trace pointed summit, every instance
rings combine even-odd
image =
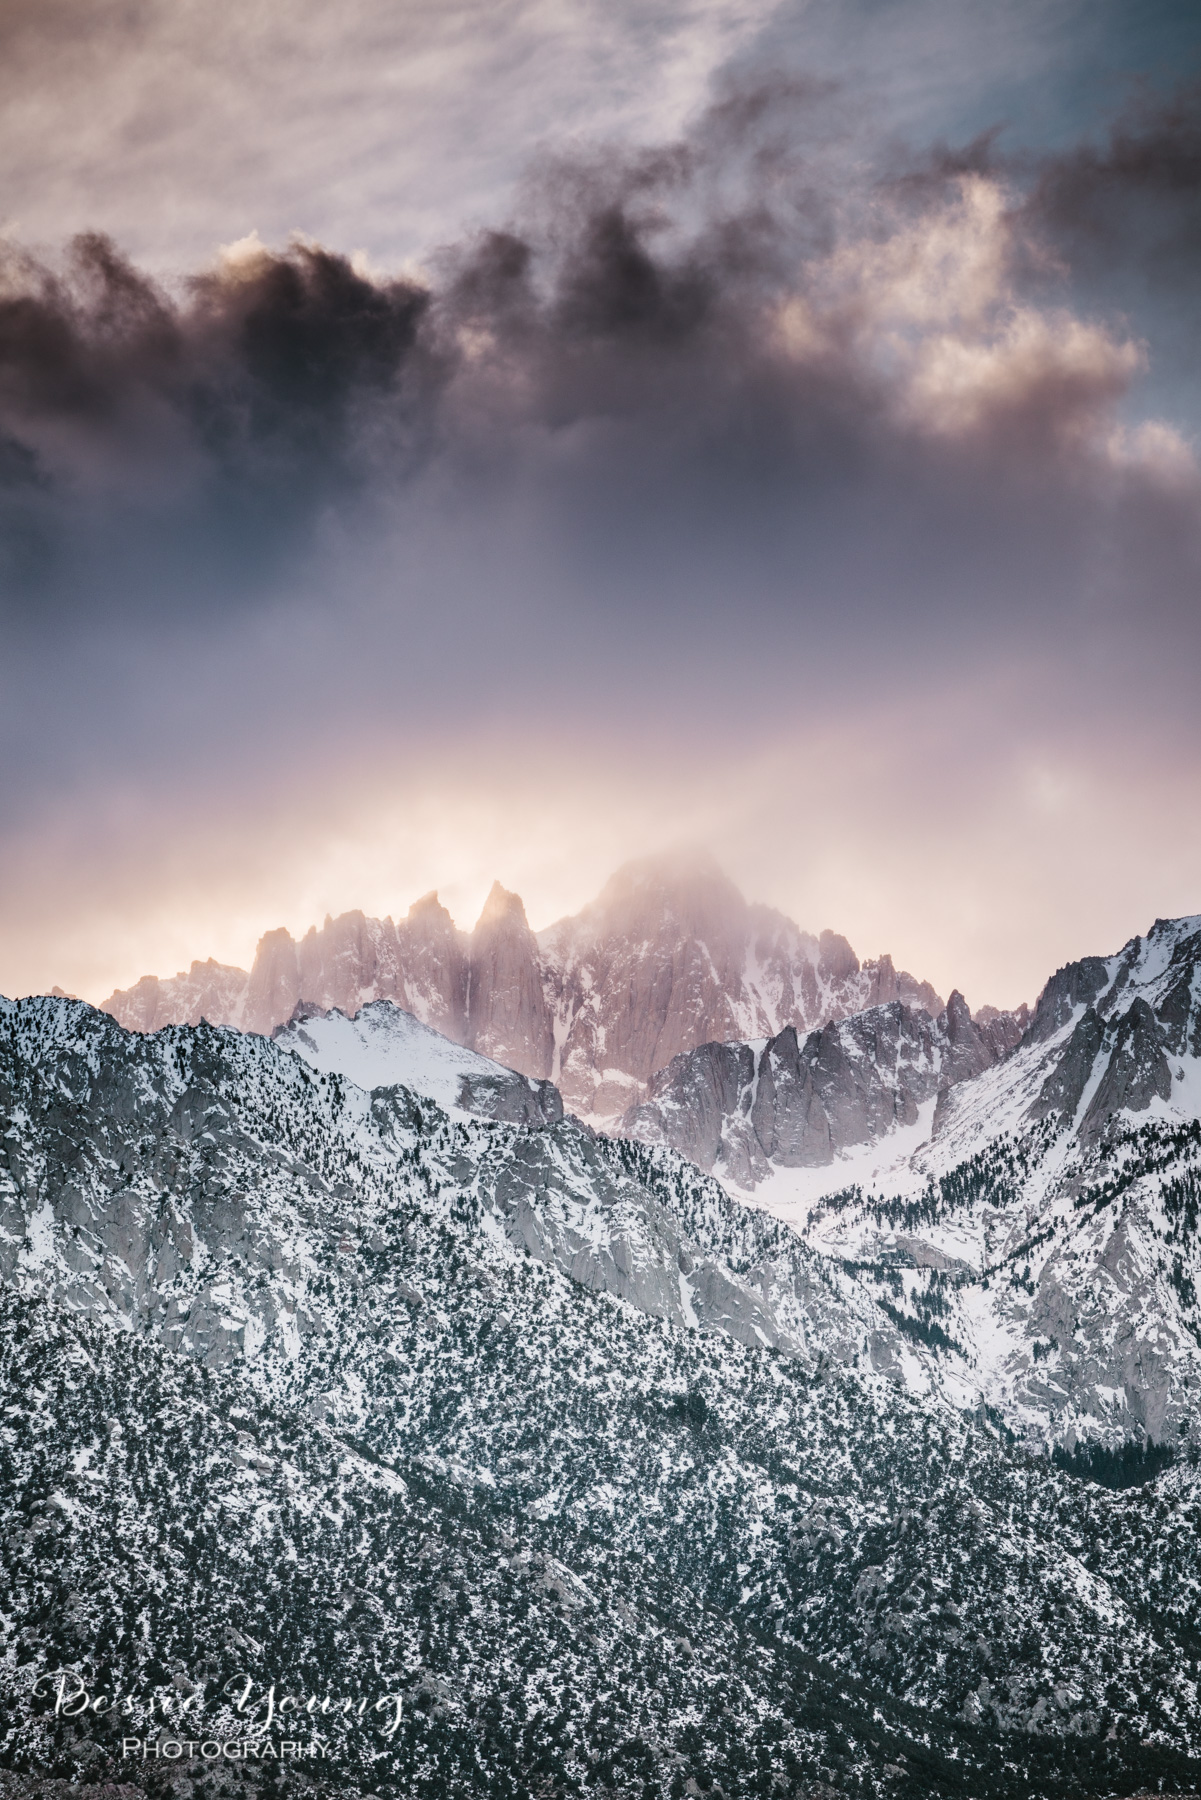
[[[541,1079],[551,1076],[554,1051],[554,1025],[544,991],[538,942],[530,929],[521,898],[495,881],[470,940],[470,978],[468,1019],[469,1045],[528,1076]]]
[[[492,925],[502,920],[511,920],[522,929],[528,930],[528,922],[523,902],[517,893],[506,890],[498,880],[493,883],[475,928],[477,933],[484,927]]]

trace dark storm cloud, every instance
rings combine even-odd
[[[767,628],[805,633],[810,648],[856,621],[880,643],[1033,622],[1043,634],[1129,609],[1113,573],[1131,544],[1153,547],[1138,577],[1139,604],[1174,613],[1196,570],[1195,476],[1185,444],[1165,426],[1140,435],[1121,420],[1145,357],[1122,327],[1042,303],[1028,280],[1109,191],[1098,169],[1185,192],[1188,157],[1183,110],[1135,140],[1116,133],[1104,158],[1044,164],[1025,198],[982,142],[904,184],[856,172],[850,100],[831,84],[782,79],[727,85],[683,142],[544,160],[507,228],[479,233],[433,259],[428,283],[369,275],[341,253],[299,241],[283,252],[247,244],[170,295],[96,235],[77,239],[60,269],[9,251],[0,292],[0,469],[9,610],[30,618],[149,609],[183,618],[243,606],[302,566],[331,520],[347,543],[421,543],[427,583],[398,594],[401,612],[461,586],[460,620],[471,613],[471,570],[428,536],[437,507],[483,522],[516,507],[528,589],[554,591],[562,612],[713,625],[735,584]],[[353,605],[354,551],[340,567],[338,605]],[[1097,544],[1115,544],[1097,577]]]
[[[1195,84],[1166,99],[1144,99],[1115,124],[1102,143],[1080,146],[1044,161],[1028,203],[1029,216],[1076,257],[1103,262],[1132,256],[1153,257],[1174,280],[1201,261],[1201,84]]]
[[[427,295],[410,281],[367,281],[342,256],[301,244],[280,255],[255,254],[191,281],[184,301],[175,301],[137,270],[102,236],[77,237],[57,270],[10,249],[0,267],[0,494],[4,506],[7,596],[70,605],[72,586],[99,546],[116,556],[121,575],[206,577],[280,553],[315,505],[353,484],[367,411],[388,408],[390,452],[403,457],[406,430],[420,410],[417,347]]]

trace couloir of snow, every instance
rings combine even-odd
[[[401,1085],[433,1101],[457,1119],[470,1116],[459,1103],[464,1078],[509,1083],[525,1079],[489,1058],[458,1045],[388,1000],[380,1000],[363,1007],[352,1019],[337,1010],[280,1027],[275,1036],[280,1046],[297,1054],[321,1073],[339,1075],[368,1091],[381,1086]]]
[[[914,1159],[930,1142],[936,1102],[933,1098],[920,1107],[916,1121],[863,1144],[854,1145],[837,1154],[830,1163],[809,1167],[789,1167],[774,1163],[771,1173],[750,1190],[741,1189],[727,1179],[722,1183],[738,1200],[774,1215],[803,1233],[820,1202],[832,1194],[857,1186],[886,1199],[924,1187],[925,1177],[915,1174]]]

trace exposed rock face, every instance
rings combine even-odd
[[[370,999],[386,997],[404,1004],[405,984],[398,936],[388,922],[366,918],[361,911],[353,911],[334,919],[327,917],[321,934],[311,927],[295,948],[296,997],[314,998],[320,991],[326,1005],[351,1014]],[[262,1008],[256,1028],[269,1030],[277,1005]]]
[[[714,1170],[742,1188],[752,1188],[775,1168],[828,1166],[840,1151],[874,1141],[895,1128],[916,1124],[922,1104],[992,1065],[1010,1032],[995,1017],[981,1028],[974,1023],[963,997],[956,992],[936,1020],[895,1000],[801,1037],[791,1025],[763,1045],[711,1044],[683,1054],[651,1078],[646,1099],[624,1115],[621,1130],[646,1141],[668,1143],[702,1167]]]
[[[1042,1082],[1037,1098],[1028,1111],[1032,1119],[1055,1117],[1074,1118],[1104,1039],[1104,1024],[1090,1004],[1075,1021],[1070,1034]]]
[[[393,995],[382,994],[370,997],[391,998],[455,1043],[469,1044],[468,1019],[469,950],[464,935],[458,931],[447,909],[439,903],[436,892],[430,892],[412,905],[405,920],[396,928],[399,963],[404,972],[403,997],[399,982]]]
[[[285,928],[279,928],[266,933],[260,941],[249,979],[245,1005],[245,1029],[264,1031],[269,1029],[267,1021],[290,1016],[302,993],[297,946]]]
[[[1137,997],[1126,1011],[1115,1018],[1106,1034],[1108,1042],[1101,1047],[1107,1052],[1103,1073],[1082,1122],[1082,1133],[1093,1136],[1103,1130],[1110,1117],[1120,1112],[1140,1113],[1146,1111],[1156,1097],[1165,1102],[1171,1097],[1173,1077],[1166,1050],[1166,1039],[1150,1006],[1145,998]]]
[[[522,901],[495,882],[471,939],[468,1015],[468,1039],[473,1048],[530,1076],[550,1077],[554,1058],[554,1025],[543,989],[537,942],[528,925]]]
[[[1050,978],[1039,997],[1032,1025],[1034,1039],[1044,1041],[1054,1036],[1082,1007],[1090,1004],[1106,985],[1112,974],[1106,961],[1098,957],[1089,957],[1066,966]]]
[[[827,930],[816,938],[768,907],[750,905],[709,859],[696,857],[644,861],[619,870],[592,905],[534,937],[519,898],[496,885],[471,936],[460,932],[433,893],[418,901],[399,924],[350,912],[309,931],[298,945],[282,929],[265,934],[250,974],[203,964],[169,982],[148,978],[110,997],[104,1008],[131,1030],[202,1018],[267,1034],[290,1018],[299,1000],[352,1015],[371,1000],[387,998],[449,1037],[525,1074],[556,1080],[570,1109],[600,1125],[610,1124],[642,1096],[648,1078],[678,1055],[708,1042],[773,1037],[790,1024],[803,1033],[870,1007],[899,1001],[937,1017],[943,1004],[930,985],[896,970],[888,956],[861,965],[845,938]]]

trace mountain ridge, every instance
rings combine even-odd
[[[709,1045],[684,1054],[653,1079],[648,1099],[627,1114],[623,1127],[647,1142],[668,1142],[749,1202],[791,1222],[809,1245],[858,1268],[913,1331],[939,1337],[1013,1429],[1054,1441],[1117,1444],[1141,1438],[1166,1445],[1195,1431],[1201,1383],[1201,1242],[1201,916],[1159,921],[1108,957],[1086,957],[1051,976],[1019,1041],[1005,1045],[954,1003],[934,1022],[897,1005],[870,1010],[799,1040],[793,1032],[764,1043]]]
[[[556,1082],[570,1110],[599,1124],[611,1124],[641,1096],[650,1077],[672,1057],[709,1039],[773,1035],[790,1023],[805,1031],[883,1001],[901,999],[937,1015],[943,1003],[930,985],[894,968],[888,955],[862,964],[845,939],[828,930],[815,937],[768,907],[749,904],[709,858],[652,858],[624,866],[583,911],[533,934],[519,897],[495,883],[472,933],[461,932],[433,892],[419,899],[400,923],[348,912],[295,940],[282,928],[264,934],[249,973],[210,960],[168,980],[150,976],[108,997],[102,1007],[129,1029],[152,1031],[166,1025],[200,1020],[270,1034],[303,1002],[354,1016],[361,1005],[387,998],[448,1038],[523,1074]]]
[[[80,1002],[41,1000],[0,1004],[0,1353],[8,1402],[0,1429],[0,1678],[19,1767],[112,1771],[115,1721],[85,1719],[63,1734],[31,1698],[35,1673],[63,1666],[151,1696],[220,1691],[233,1666],[295,1692],[376,1691],[382,1671],[406,1703],[395,1742],[364,1745],[345,1723],[332,1732],[342,1779],[385,1800],[463,1792],[535,1800],[548,1786],[640,1800],[714,1791],[742,1800],[808,1792],[916,1800],[985,1790],[1006,1800],[1069,1800],[1164,1781],[1181,1792],[1196,1772],[1201,1490],[1189,1457],[1135,1490],[1112,1494],[1031,1455],[938,1373],[948,1353],[898,1324],[906,1312],[845,1259],[821,1254],[666,1149],[606,1138],[582,1125],[455,1117],[403,1085],[363,1088],[263,1037],[205,1025],[137,1035]]]

